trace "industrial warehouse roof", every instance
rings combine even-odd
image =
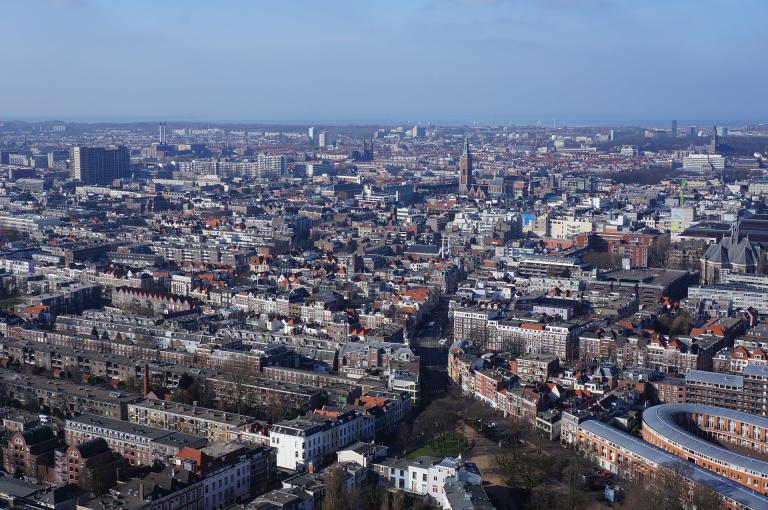
[[[700,467],[682,460],[676,456],[639,439],[596,420],[588,420],[580,424],[580,428],[588,432],[606,440],[656,465],[672,465],[677,464],[684,465],[689,472],[688,476],[696,482],[703,484],[722,495],[748,508],[755,510],[768,510],[768,499],[758,493]]]
[[[675,421],[675,415],[697,413],[733,420],[752,425],[768,430],[768,419],[738,411],[708,405],[690,404],[663,404],[646,409],[643,414],[644,425],[659,435],[687,450],[705,455],[721,465],[737,467],[764,475],[768,473],[768,462],[745,455],[737,453],[700,438],[686,430]]]

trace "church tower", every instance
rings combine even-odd
[[[472,157],[469,148],[468,140],[465,137],[463,152],[460,158],[459,167],[459,194],[466,195],[473,184],[473,166]]]

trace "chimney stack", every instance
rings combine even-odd
[[[148,363],[145,363],[144,367],[143,386],[143,394],[145,397],[150,393],[149,374],[149,367]]]

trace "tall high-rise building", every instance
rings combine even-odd
[[[465,137],[463,152],[460,158],[459,167],[459,194],[466,194],[469,190],[473,183],[473,167],[472,156],[470,152],[468,140]]]
[[[317,130],[315,127],[309,127],[308,130],[308,135],[309,141],[313,144],[317,143],[316,142]]]
[[[71,150],[71,176],[85,184],[109,184],[115,179],[128,177],[130,173],[130,155],[128,149],[123,146],[114,148],[88,147],[74,146]]]
[[[261,153],[257,157],[257,163],[258,177],[278,177],[284,175],[287,169],[287,157],[280,155],[269,155]]]
[[[410,136],[413,138],[422,138],[424,137],[426,133],[426,129],[424,127],[418,126],[414,126],[410,131]]]
[[[697,136],[697,131],[695,126],[690,126],[689,129],[689,137],[692,138],[696,138]]]
[[[717,128],[718,127],[714,126],[711,133],[710,145],[709,150],[710,154],[715,154],[717,153],[718,145],[718,133]]]
[[[676,138],[678,133],[678,124],[676,120],[674,120],[672,121],[671,130],[671,136],[674,138]]]
[[[159,143],[162,144],[166,144],[167,140],[167,127],[165,122],[163,122],[159,124]]]

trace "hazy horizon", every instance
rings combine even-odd
[[[768,120],[768,105],[763,97],[768,68],[759,65],[768,37],[762,23],[768,13],[768,3],[757,0],[720,1],[536,0],[431,0],[378,3],[346,1],[174,2],[108,2],[96,0],[11,0],[3,5],[6,24],[0,35],[0,55],[8,71],[0,100],[0,120],[115,122],[148,121],[285,124],[416,124],[463,125],[475,122],[499,124],[667,126],[674,118],[681,125],[737,125]]]
[[[409,126],[414,125],[450,128],[471,127],[499,127],[508,126],[553,128],[553,122],[540,121],[512,120],[507,122],[477,121],[450,121],[440,122],[388,119],[361,119],[357,121],[352,120],[306,119],[244,119],[186,118],[146,118],[142,116],[134,118],[126,117],[102,118],[63,118],[44,116],[32,117],[0,118],[0,123],[21,122],[31,124],[59,123],[89,125],[113,125],[156,124],[162,122],[168,124],[226,126],[232,125],[255,126],[278,126],[304,128],[310,126],[334,127],[355,126]],[[555,128],[614,128],[618,129],[647,128],[669,129],[672,121],[677,120],[680,131],[687,130],[689,126],[706,129],[715,126],[738,128],[750,124],[768,124],[768,118],[741,119],[735,120],[713,119],[701,119],[697,120],[668,118],[648,120],[619,120],[555,122]]]

